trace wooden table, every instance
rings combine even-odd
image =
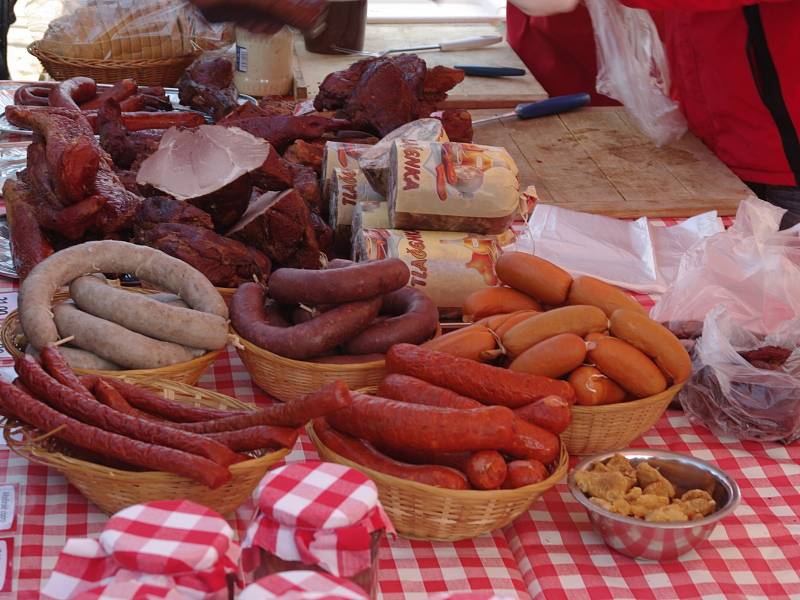
[[[522,121],[512,119],[476,126],[475,143],[506,147],[518,163],[523,184],[535,184],[541,202],[575,210],[623,218],[634,217],[686,217],[716,209],[721,216],[735,214],[740,201],[751,195],[750,190],[694,135],[688,134],[672,146],[659,149],[639,132],[623,108],[588,108],[558,116]],[[472,111],[476,120],[499,111]]]
[[[495,78],[468,77],[451,92],[446,106],[468,108],[503,108],[547,98],[547,92],[529,72],[524,77]],[[431,44],[444,40],[452,40],[481,35],[500,33],[490,25],[429,25],[368,25],[364,50],[371,51]],[[354,62],[363,58],[350,55],[333,55],[313,54],[306,51],[302,38],[298,35],[295,42],[296,62],[296,94],[298,98],[315,98],[321,82],[331,72],[345,69]],[[443,65],[448,66],[463,65],[502,66],[526,69],[524,64],[505,41],[492,47],[459,52],[424,51],[418,53],[430,66]]]

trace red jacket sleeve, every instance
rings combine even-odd
[[[731,10],[744,6],[765,3],[787,2],[792,0],[619,0],[622,4],[632,8],[651,10],[655,11],[674,10],[701,12]]]

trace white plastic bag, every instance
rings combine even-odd
[[[670,88],[669,69],[663,45],[651,16],[646,10],[632,9],[624,6],[617,0],[585,0],[592,20],[596,40],[598,60],[597,91],[621,102],[627,109],[642,132],[652,139],[658,147],[674,142],[686,132],[687,124],[676,102],[669,98]]]
[[[772,335],[762,338],[737,325],[733,316],[727,312],[724,306],[719,306],[706,315],[703,332],[694,349],[694,373],[679,396],[682,406],[692,422],[706,426],[717,434],[731,436],[743,440],[792,442],[800,437],[800,382],[798,370],[800,359],[800,318],[785,321]],[[773,346],[794,350],[782,368],[776,371],[755,367],[742,357],[739,352],[756,350],[765,346]]]
[[[528,224],[536,255],[557,264],[574,275],[591,275],[628,290],[651,294],[663,293],[673,281],[684,252],[696,242],[725,230],[715,211],[701,214],[669,227],[654,226],[646,217],[631,221],[574,211],[551,205],[538,204]]]
[[[724,305],[735,324],[755,334],[766,335],[773,332],[782,324],[800,316],[800,240],[797,227],[786,231],[778,231],[784,210],[755,198],[741,202],[733,228],[708,238],[694,246],[683,256],[675,282],[661,298],[651,312],[651,317],[675,330],[683,330],[688,322],[702,323],[706,315],[718,305]]]

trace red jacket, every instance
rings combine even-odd
[[[679,100],[692,130],[744,181],[779,185],[800,185],[800,68],[800,0],[768,0],[758,3],[753,0],[622,0],[628,6],[663,12],[663,33],[669,57],[675,95]],[[536,39],[536,34],[528,33],[515,37],[521,29],[515,21],[521,17],[517,10],[509,10],[509,41],[529,60],[539,60],[537,56],[526,55],[525,48]],[[583,41],[583,48],[594,44],[587,35]],[[587,66],[591,59],[584,54]]]

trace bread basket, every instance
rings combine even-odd
[[[570,459],[563,443],[557,465],[550,477],[540,483],[516,489],[483,491],[477,490],[451,490],[422,484],[378,472],[355,463],[330,450],[322,443],[309,423],[306,430],[322,459],[351,467],[362,472],[375,482],[382,505],[400,535],[407,538],[436,541],[455,541],[474,538],[507,525],[527,510],[539,496],[562,480],[567,474]]]
[[[109,467],[73,457],[58,450],[57,440],[42,434],[25,424],[12,420],[5,420],[3,434],[9,448],[22,457],[58,470],[85,496],[107,514],[112,514],[128,506],[144,502],[167,499],[188,499],[206,506],[222,514],[232,513],[249,498],[266,471],[284,458],[291,449],[253,454],[251,459],[229,466],[234,479],[217,489],[211,489],[202,484],[181,476],[163,472],[146,472],[128,471]],[[239,410],[255,410],[255,406],[215,392],[165,380],[150,379],[135,382],[160,393],[170,399],[198,406]]]
[[[109,377],[132,379],[156,379],[167,380],[192,385],[196,383],[205,371],[209,368],[224,349],[209,352],[192,360],[154,369],[134,370],[106,371],[75,369],[78,374],[91,374]],[[0,341],[5,349],[15,358],[23,355],[27,343],[20,320],[18,311],[14,310],[3,321],[0,327]],[[134,293],[153,294],[156,290],[131,287],[125,287],[124,290]],[[53,304],[69,299],[69,294],[65,292],[59,292],[54,295]]]
[[[133,78],[139,85],[172,87],[176,84],[185,70],[202,53],[196,52],[182,56],[161,58],[123,59],[100,59],[65,57],[42,47],[39,42],[34,42],[27,47],[28,52],[39,60],[52,79],[60,81],[80,76],[93,78],[97,83],[112,84],[127,78]]]
[[[560,436],[570,455],[588,455],[607,452],[627,448],[630,443],[652,428],[662,416],[672,400],[685,384],[679,383],[658,394],[642,399],[602,406],[585,406],[573,405],[572,410],[572,420],[569,426]]]

